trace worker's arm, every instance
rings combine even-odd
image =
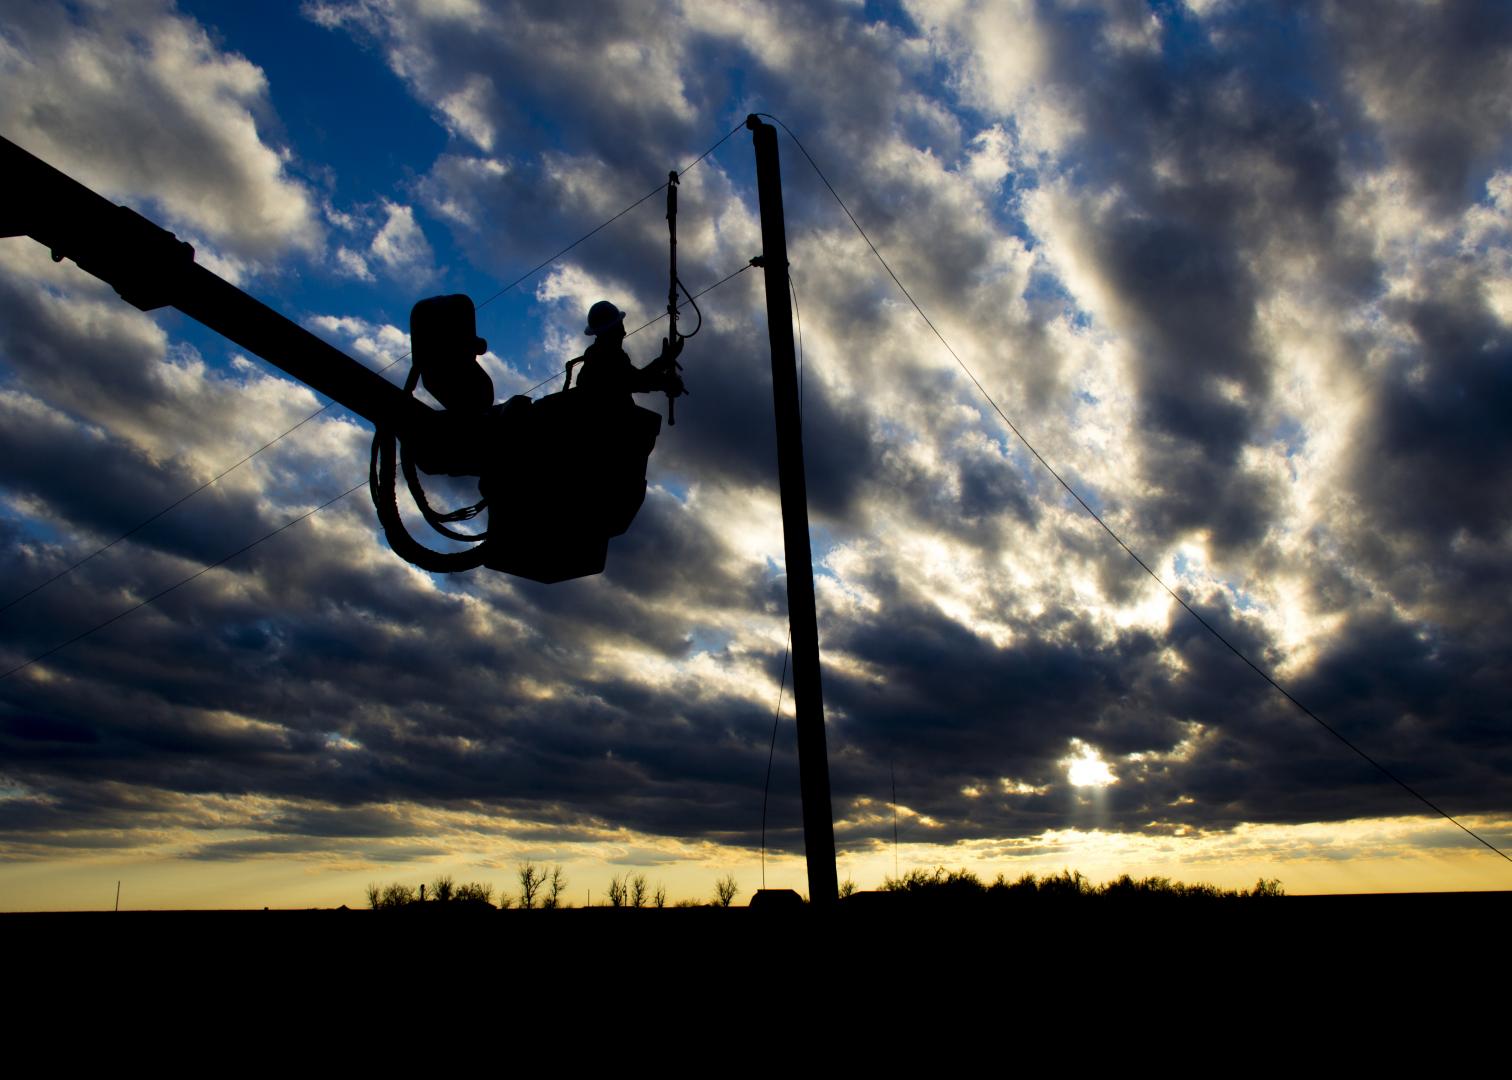
[[[662,353],[644,368],[636,369],[632,386],[633,392],[668,392],[674,397],[687,393],[678,372],[677,359],[683,349],[683,338],[670,342],[664,338]]]

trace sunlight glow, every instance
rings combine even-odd
[[[1066,769],[1068,778],[1072,785],[1079,787],[1105,787],[1117,782],[1117,778],[1096,749],[1078,740],[1073,740],[1073,747],[1076,751],[1075,756],[1061,760]]]

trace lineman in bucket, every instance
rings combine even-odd
[[[600,300],[589,309],[585,334],[596,338],[581,357],[582,365],[576,384],[576,388],[596,393],[620,395],[656,392],[666,393],[670,400],[687,392],[679,375],[677,359],[683,349],[683,338],[670,342],[664,337],[661,355],[643,368],[635,367],[623,349],[625,313],[610,301]]]

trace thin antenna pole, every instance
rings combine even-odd
[[[121,885],[120,879],[119,881],[118,879],[114,911],[119,912],[119,905]]]
[[[829,910],[838,902],[838,887],[810,542],[809,538],[805,476],[779,157],[775,128],[750,115],[745,125],[752,130],[756,162],[777,438],[780,497],[783,522],[799,765],[810,903]]]

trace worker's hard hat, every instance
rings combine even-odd
[[[621,323],[626,316],[624,312],[619,310],[611,301],[601,300],[593,305],[589,310],[585,334],[594,336],[611,329],[616,325]]]

